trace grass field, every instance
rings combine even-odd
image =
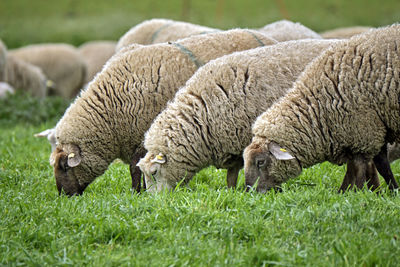
[[[304,170],[301,176],[283,185],[283,191],[264,194],[243,191],[244,178],[242,173],[237,190],[227,190],[225,178],[226,171],[211,167],[202,171],[185,187],[179,187],[175,191],[156,194],[132,194],[128,167],[118,161],[112,164],[107,172],[88,187],[81,197],[58,196],[51,167],[48,162],[50,150],[47,140],[33,138],[33,134],[54,126],[70,102],[55,97],[39,100],[20,93],[0,102],[0,266],[268,266],[398,266],[400,259],[400,196],[383,188],[379,194],[366,190],[337,194],[346,167],[324,163]],[[50,1],[2,0],[0,4],[0,37],[10,48],[36,42],[68,42],[76,45],[92,39],[116,39],[134,24],[151,17],[164,17],[189,21],[219,28],[244,27],[259,27],[288,15],[290,19],[299,21],[318,31],[340,26],[355,25],[380,26],[398,21],[400,17],[400,1],[383,1],[326,1],[322,4],[315,0],[305,1],[190,1],[189,7],[183,8],[183,1],[123,1],[86,1],[68,0]],[[392,167],[398,181],[400,173],[400,163],[394,163]],[[286,8],[277,5],[284,2]]]

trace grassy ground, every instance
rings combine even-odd
[[[242,174],[236,191],[226,189],[225,172],[211,167],[200,172],[187,187],[178,188],[173,192],[137,195],[131,193],[128,167],[120,162],[113,163],[107,172],[88,187],[82,197],[58,196],[52,171],[48,163],[50,148],[46,140],[34,138],[33,134],[53,126],[68,103],[55,97],[41,101],[22,94],[18,94],[0,102],[0,172],[0,265],[59,266],[118,266],[123,265],[130,266],[224,266],[228,265],[239,266],[299,265],[318,266],[396,266],[400,260],[400,196],[383,190],[380,195],[366,190],[341,194],[336,193],[346,168],[324,163],[305,170],[299,178],[290,181],[284,185],[283,192],[263,194],[243,192],[244,178]],[[393,164],[394,173],[400,173],[400,164]],[[10,113],[10,109],[19,110],[26,109],[30,112]]]
[[[268,266],[273,265],[296,266],[397,266],[400,261],[400,195],[384,190],[380,195],[366,190],[337,194],[346,167],[324,163],[305,170],[301,176],[284,184],[283,192],[263,194],[243,192],[243,174],[236,191],[226,189],[225,172],[211,167],[199,173],[187,187],[178,188],[174,191],[151,195],[145,193],[139,196],[131,193],[128,167],[120,162],[113,163],[107,172],[87,188],[83,196],[70,198],[58,196],[51,167],[48,163],[50,148],[46,140],[33,138],[33,134],[54,126],[69,103],[55,97],[39,101],[21,93],[0,102],[0,266],[70,266],[228,266]],[[191,1],[188,7],[178,0],[168,1],[154,0],[148,1],[106,0],[88,1],[66,0],[52,1],[2,0],[0,6],[0,37],[10,48],[36,42],[68,42],[76,45],[92,39],[117,39],[129,28],[142,20],[154,17],[181,19],[209,26],[222,28],[241,27],[258,27],[284,17],[299,21],[318,31],[340,26],[357,25],[379,26],[395,22],[400,16],[400,2],[396,0],[378,1],[369,0],[345,1],[300,1],[213,1],[209,0]],[[396,163],[392,167],[399,181],[400,164]]]

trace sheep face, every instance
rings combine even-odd
[[[185,177],[181,172],[185,170],[185,166],[181,166],[180,162],[177,168],[177,163],[171,159],[169,159],[161,153],[156,154],[148,152],[145,157],[141,159],[137,165],[141,170],[145,177],[146,185],[146,189],[150,192],[159,192],[166,189],[168,190],[173,189],[180,179],[176,179]]]
[[[78,146],[70,144],[65,145],[58,145],[51,155],[50,159],[50,163],[54,168],[54,172],[57,188],[60,194],[63,192],[69,196],[77,195],[81,195],[85,189],[98,175],[98,174],[93,173],[93,166],[89,166],[88,162],[95,160],[99,162],[102,162],[101,158],[91,154],[90,157],[84,157]]]
[[[260,143],[254,142],[246,148],[244,152],[244,160],[245,164],[244,168],[245,172],[245,181],[248,188],[255,186],[257,191],[261,192],[265,192],[270,189],[279,187],[280,184],[291,178],[298,176],[301,172],[301,168],[297,160],[285,149],[273,142],[264,142]]]

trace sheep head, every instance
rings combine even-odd
[[[146,186],[146,190],[153,192],[158,192],[165,189],[171,189],[184,177],[181,173],[185,168],[178,163],[171,159],[170,159],[162,153],[158,153],[148,152],[145,157],[140,160],[137,165],[145,176]]]
[[[78,179],[79,175],[83,170],[78,166],[82,163],[82,158],[79,149],[76,145],[67,145],[63,146],[58,146],[53,152],[50,157],[50,164],[53,165],[57,188],[60,194],[63,192],[69,196],[77,195],[81,195],[89,183],[83,183]]]
[[[270,189],[279,187],[280,184],[291,178],[298,176],[301,172],[301,166],[295,157],[291,155],[291,153],[277,144],[277,143],[264,140],[258,142],[253,140],[253,143],[246,148],[244,152],[244,165],[246,186],[251,187],[256,186],[256,190],[260,192],[265,192]]]

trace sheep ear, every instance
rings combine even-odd
[[[51,128],[53,129],[48,129],[36,134],[33,135],[36,137],[46,137],[48,140],[50,144],[52,149],[51,151],[53,152],[55,150],[56,146],[55,128]]]
[[[74,167],[78,166],[81,162],[81,157],[79,149],[76,145],[69,145],[71,146],[70,149],[67,150],[72,151],[68,153],[68,158],[67,162],[69,167]]]
[[[282,148],[277,144],[273,142],[270,142],[268,146],[269,151],[271,152],[276,159],[281,160],[290,160],[295,158],[286,150],[287,149]]]
[[[76,153],[72,152],[68,154],[68,166],[71,167],[75,167],[79,165],[81,161],[81,158],[79,154],[74,154]]]
[[[166,162],[166,158],[163,154],[162,156],[162,153],[160,153],[154,157],[151,161],[151,163],[155,163],[164,164]]]
[[[39,133],[33,135],[36,137],[46,137],[52,133],[54,129],[48,129],[46,130],[45,130]]]

